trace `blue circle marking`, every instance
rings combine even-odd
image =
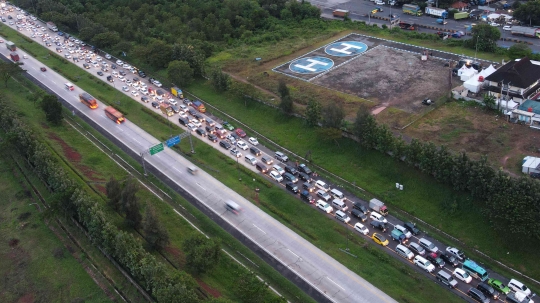
[[[315,56],[317,57],[306,57],[298,59],[289,64],[289,69],[294,72],[301,74],[314,74],[323,72],[328,70],[334,66],[334,62],[330,58]]]
[[[325,48],[325,52],[330,55],[340,57],[353,56],[357,55],[366,51],[368,47],[365,43],[354,41],[342,41],[333,43]]]

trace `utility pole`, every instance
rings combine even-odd
[[[143,163],[144,176],[148,176],[146,169],[145,164],[144,154],[147,152],[145,151],[146,152],[141,152],[140,156],[141,154],[142,165]]]

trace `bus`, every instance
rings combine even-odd
[[[109,118],[115,122],[115,123],[120,124],[126,121],[122,113],[118,111],[114,108],[110,106],[109,106],[105,108],[105,113],[107,116]]]
[[[92,109],[96,109],[98,106],[97,102],[95,98],[89,94],[85,92],[83,92],[83,93],[79,95],[80,101],[87,106]]]
[[[486,270],[471,260],[467,260],[462,264],[462,269],[469,273],[471,276],[481,281],[484,281],[488,279],[488,274]]]

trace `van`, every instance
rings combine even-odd
[[[190,174],[195,175],[197,174],[198,170],[198,168],[194,166],[189,166],[187,169]]]
[[[333,209],[329,204],[322,200],[318,200],[316,205],[318,209],[319,209],[327,213],[332,213],[333,211]]]
[[[252,146],[253,147],[249,147],[251,148],[249,149],[252,154],[256,156],[260,156],[261,155],[261,151],[257,148]]]
[[[273,167],[272,165],[272,169],[273,169],[282,175],[285,173],[284,169],[278,165],[274,165]]]
[[[336,189],[332,189],[330,192],[330,193],[334,198],[342,200],[346,197],[343,194],[343,193]]]
[[[431,252],[436,253],[438,252],[438,248],[430,241],[424,238],[420,238],[419,243],[419,244],[427,250]]]
[[[179,118],[179,123],[184,126],[188,126],[186,125],[190,123],[189,122],[187,119],[183,118]]]
[[[451,288],[455,288],[456,287],[458,283],[452,276],[452,275],[443,270],[441,270],[437,273],[436,278],[437,280],[442,283]]]
[[[245,155],[245,161],[250,164],[253,165],[254,165],[258,162],[256,158],[250,155]]]
[[[304,182],[302,188],[310,192],[314,192],[316,188],[309,182]]]
[[[239,214],[242,210],[240,206],[235,202],[231,200],[227,200],[225,203],[225,205],[226,209],[234,213],[235,214]]]
[[[271,165],[273,163],[273,159],[269,156],[268,155],[264,155],[261,159],[262,162],[268,165]]]
[[[266,173],[268,172],[268,168],[262,163],[260,162],[256,162],[255,165],[257,170],[261,171],[262,173]]]
[[[287,187],[285,188],[295,194],[298,194],[299,193],[299,189],[298,188],[295,184],[291,182],[287,182],[285,187]]]
[[[414,254],[405,246],[400,244],[398,245],[397,245],[395,250],[397,254],[409,260],[413,259],[414,258]]]
[[[324,182],[320,180],[318,180],[317,182],[316,180],[315,186],[324,191],[327,192],[330,190],[330,187]]]
[[[332,206],[342,211],[346,211],[348,208],[346,204],[341,200],[337,199],[334,199],[332,202]]]
[[[347,223],[349,222],[351,218],[344,212],[340,210],[337,210],[335,214],[336,219],[345,223]]]
[[[74,89],[74,85],[70,83],[65,83],[65,88],[70,91],[73,91]]]

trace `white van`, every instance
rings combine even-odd
[[[322,200],[318,200],[316,206],[321,210],[327,213],[331,213],[333,212],[333,208],[329,204]]]
[[[318,180],[315,182],[315,186],[324,191],[327,192],[330,190],[330,187],[324,182],[320,180]]]
[[[74,86],[73,84],[68,82],[69,83],[65,83],[65,88],[68,90],[72,91],[74,90]]]
[[[330,192],[333,197],[337,199],[343,200],[345,197],[343,193],[336,189],[332,189]]]
[[[242,210],[242,208],[235,202],[231,200],[227,200],[225,203],[225,205],[226,209],[236,214],[239,214]]]
[[[345,203],[341,200],[337,199],[334,199],[332,202],[332,206],[342,211],[346,211],[348,208]]]
[[[190,174],[195,175],[197,174],[198,170],[198,168],[194,166],[189,166],[187,169]]]
[[[256,165],[257,161],[258,160],[254,157],[250,155],[246,155],[245,158],[245,160],[246,162],[251,164],[252,165]]]
[[[413,259],[414,258],[414,254],[405,246],[400,244],[398,244],[395,250],[397,254],[409,260]]]

